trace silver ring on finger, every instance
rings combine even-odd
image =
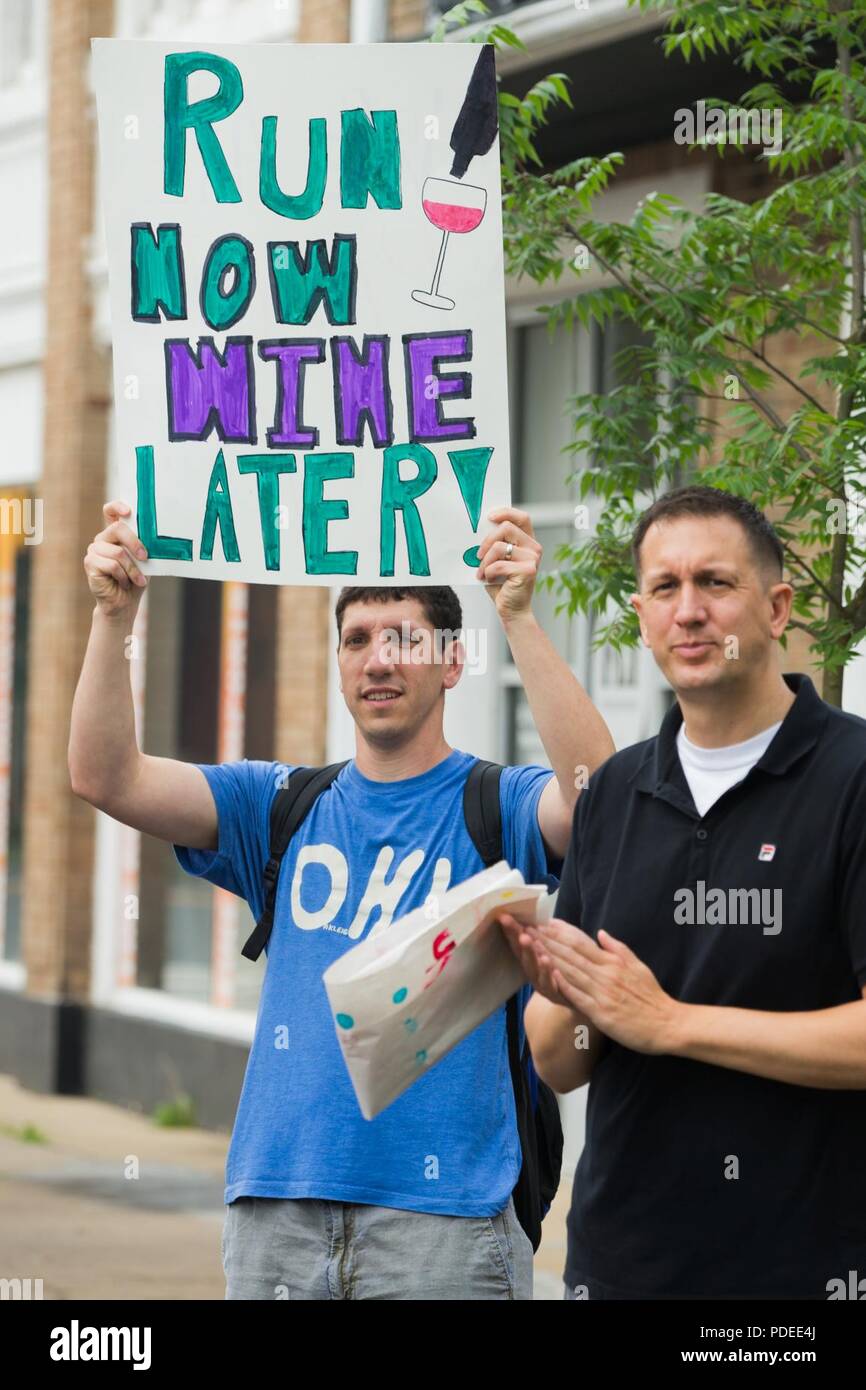
[[[507,561],[511,559],[514,548],[514,544],[510,541],[506,544],[505,553],[505,558]]]

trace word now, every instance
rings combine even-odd
[[[266,245],[267,266],[273,311],[278,324],[306,325],[320,304],[330,324],[354,324],[358,276],[356,235],[337,233],[331,238],[330,249],[326,238],[307,240],[303,254],[299,241],[270,241]],[[180,321],[188,317],[186,260],[182,244],[182,229],[179,224],[138,222],[130,225],[131,318],[136,322]],[[200,278],[199,307],[206,324],[220,333],[235,324],[246,312],[257,288],[257,262],[253,244],[236,232],[216,237],[205,254]]]

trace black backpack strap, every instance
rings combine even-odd
[[[537,1125],[532,1103],[531,1086],[527,1063],[529,1057],[528,1048],[525,1059],[521,1059],[519,1048],[517,997],[516,993],[506,1003],[506,1016],[509,1065],[514,1093],[516,1122],[521,1149],[521,1167],[512,1195],[516,1215],[524,1231],[531,1241],[533,1251],[537,1251],[541,1240],[541,1224],[544,1214],[541,1204]]]
[[[528,1045],[521,1056],[519,1039],[518,998],[516,993],[506,1003],[506,1028],[509,1064],[515,1100],[516,1121],[522,1156],[521,1170],[512,1195],[516,1214],[535,1251],[540,1245],[542,1220],[559,1186],[564,1136],[555,1094],[535,1073]],[[501,766],[478,759],[470,771],[464,789],[464,814],[468,831],[486,868],[502,860],[502,829],[500,795]]]
[[[262,914],[242,950],[242,955],[251,960],[256,961],[269,940],[272,928],[277,884],[283,855],[292,837],[309,812],[317,797],[333,782],[348,760],[321,768],[297,767],[290,775],[287,786],[277,791],[271,805],[269,859],[264,871],[265,895]]]
[[[500,782],[503,769],[500,765],[478,759],[471,768],[464,787],[464,815],[468,831],[486,867],[490,867],[502,859],[502,830],[500,796]]]

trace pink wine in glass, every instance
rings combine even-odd
[[[473,230],[483,218],[485,209],[424,200],[423,207],[429,221],[438,228],[451,232],[464,233]]]
[[[412,298],[419,303],[442,309],[454,309],[454,300],[439,293],[439,286],[448,238],[452,232],[465,233],[474,230],[483,219],[486,207],[486,190],[480,186],[466,185],[455,179],[430,177],[425,180],[422,193],[422,205],[427,219],[443,233],[432,283],[429,290],[412,290]]]

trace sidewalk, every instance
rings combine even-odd
[[[46,1096],[22,1089],[12,1077],[0,1075],[0,1278],[42,1279],[44,1299],[77,1300],[223,1299],[225,1290],[220,1254],[224,1172],[228,1136],[196,1128],[162,1128],[138,1113],[87,1098]],[[536,1299],[560,1299],[565,1236],[564,1227],[570,1184],[565,1180],[545,1224],[545,1237],[536,1259]],[[34,1126],[47,1138],[45,1143],[26,1142],[16,1135],[26,1126]]]

